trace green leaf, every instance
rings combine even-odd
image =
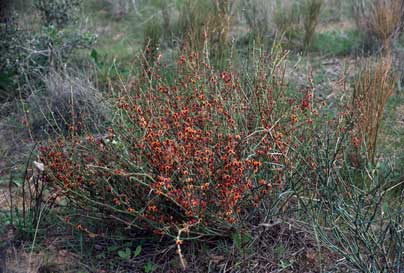
[[[288,260],[281,260],[279,266],[283,269],[287,269],[293,266],[292,262]]]
[[[142,250],[142,246],[140,245],[138,245],[135,250],[134,253],[134,257],[135,257],[139,256]]]
[[[118,253],[119,257],[125,260],[129,260],[131,256],[131,252],[130,248],[126,248],[123,252],[123,250],[118,251]]]
[[[242,245],[242,241],[241,234],[238,232],[236,232],[232,234],[232,237],[233,241],[237,247],[238,248],[240,249]]]
[[[112,246],[108,246],[107,249],[108,252],[113,252],[117,251],[120,247],[121,246],[115,245],[110,245]]]
[[[0,75],[0,88],[6,89],[9,86],[13,83],[12,78],[13,74],[11,72],[7,73],[5,72],[1,72]]]
[[[286,251],[287,250],[285,246],[282,244],[280,244],[274,248],[274,253],[275,253],[277,257],[281,257]]]
[[[90,57],[93,59],[96,64],[98,64],[98,54],[99,56],[98,52],[94,49],[93,48],[90,54]]]
[[[149,273],[152,272],[156,269],[156,265],[154,264],[150,261],[149,261],[145,264],[144,269],[145,273]]]
[[[383,213],[388,213],[389,211],[389,206],[388,202],[385,201],[383,204]]]
[[[236,232],[232,234],[232,237],[233,241],[238,249],[241,249],[248,244],[251,240],[252,239],[250,235],[246,233],[245,233]]]
[[[96,258],[99,259],[105,259],[106,257],[105,253],[103,252],[101,253],[96,255]]]

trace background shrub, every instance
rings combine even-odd
[[[77,19],[77,12],[79,8],[81,1],[79,0],[35,0],[34,4],[36,8],[39,12],[44,25],[47,26],[53,26],[59,28],[65,27],[73,22]]]
[[[36,31],[28,31],[20,27],[15,18],[11,18],[6,22],[0,24],[0,33],[1,37],[0,46],[1,51],[0,90],[2,100],[8,100],[13,99],[21,94],[23,98],[28,95],[36,86],[41,84],[41,76],[51,69],[57,69],[65,64],[76,50],[88,48],[95,42],[95,36],[87,32],[74,30],[69,28],[61,29],[62,25],[67,24],[67,19],[61,24],[54,26],[52,22],[48,22],[49,26],[42,27]],[[47,4],[51,5],[50,9],[55,8],[50,2],[44,1],[39,8],[48,7]],[[62,7],[58,12],[65,12]]]
[[[276,29],[279,35],[284,35],[289,42],[294,43],[299,40],[299,36],[301,28],[301,22],[302,14],[300,9],[300,5],[295,1],[284,1],[282,2],[277,2],[274,10],[273,19]]]
[[[18,60],[23,56],[23,51],[20,46],[26,40],[25,35],[23,31],[21,31],[13,19],[9,19],[5,22],[0,22],[0,49],[2,53],[0,56],[0,101],[3,102],[15,98],[19,94],[16,89],[17,83],[16,76],[18,73]]]
[[[245,1],[241,1],[242,10],[247,24],[252,35],[255,40],[256,38],[258,42],[264,42],[266,36],[270,36],[272,31],[271,26],[272,26],[270,13],[271,15],[272,7],[270,1],[260,0],[247,0]]]
[[[377,42],[379,48],[382,47],[389,49],[393,40],[398,37],[403,26],[404,10],[404,5],[402,1],[398,0],[371,0],[367,1],[358,1],[353,4],[354,17],[358,29],[365,29],[368,39],[365,43],[366,48],[373,49],[372,46],[373,41]]]
[[[324,1],[322,0],[314,0],[296,1],[292,0],[290,1],[276,2],[276,3],[273,15],[273,21],[278,34],[283,35],[287,39],[288,47],[300,50],[307,50],[310,46],[312,42],[316,28],[319,22],[320,15]]]

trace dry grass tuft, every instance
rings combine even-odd
[[[108,113],[108,109],[106,101],[102,99],[101,95],[91,82],[90,78],[72,71],[59,71],[53,70],[46,74],[41,76],[44,86],[44,90],[36,90],[31,94],[27,100],[27,106],[30,111],[29,117],[31,126],[31,131],[35,137],[50,134],[64,134],[68,131],[70,126],[77,125],[97,131],[106,119]]]
[[[215,57],[220,57],[227,46],[231,24],[234,17],[235,0],[223,0],[197,1],[187,0],[181,8],[178,26],[179,31],[183,37],[186,45],[191,49],[199,51],[205,47],[207,41],[209,46],[211,54]]]
[[[356,130],[362,140],[365,140],[367,152],[367,156],[372,163],[375,157],[378,134],[386,104],[395,89],[396,83],[396,78],[392,70],[392,59],[390,55],[380,59],[374,66],[367,64],[364,70],[360,73],[359,77],[354,86],[353,102],[353,106],[356,123]]]
[[[21,272],[28,273],[46,273],[50,272],[54,273],[65,272],[74,272],[78,268],[74,268],[75,260],[77,261],[78,257],[76,257],[72,254],[64,250],[51,249],[47,249],[33,254],[32,255],[21,248],[13,247],[7,250],[6,270],[8,270],[4,272],[13,273],[17,273]]]

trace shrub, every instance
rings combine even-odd
[[[248,26],[253,36],[259,42],[264,42],[264,37],[271,34],[270,30],[271,26],[270,16],[271,8],[269,5],[269,1],[261,0],[247,0],[242,2],[242,10]]]
[[[24,44],[16,45],[20,53],[13,64],[16,70],[14,77],[19,86],[18,87],[21,91],[24,97],[28,96],[35,88],[41,88],[43,85],[42,79],[44,74],[54,69],[58,70],[64,67],[76,50],[89,48],[94,41],[94,36],[89,33],[79,33],[75,31],[59,30],[52,26],[43,28],[42,31],[29,36],[24,40]]]
[[[353,141],[352,136],[356,129],[356,108],[345,105],[343,110],[317,127],[310,150],[314,170],[310,173],[304,172],[303,182],[293,185],[293,190],[297,197],[299,206],[305,208],[303,214],[313,228],[315,238],[331,251],[342,258],[335,264],[335,268],[341,267],[350,272],[400,272],[404,261],[403,252],[404,237],[400,229],[404,223],[402,212],[403,191],[400,180],[394,173],[392,164],[387,161],[379,161],[377,165],[367,164],[357,165],[354,157],[360,142]],[[377,70],[384,66],[379,63]]]
[[[233,8],[235,1],[233,0],[224,0],[196,1],[186,0],[180,7],[180,11],[179,20],[175,26],[177,35],[182,41],[185,46],[195,51],[202,51],[204,48],[212,61],[217,61],[217,64],[223,64],[223,60],[226,56],[226,52],[228,47],[228,37],[233,17]]]
[[[34,3],[36,8],[39,12],[44,25],[47,26],[53,26],[58,28],[62,28],[68,25],[73,22],[77,19],[77,10],[79,7],[81,0],[35,0]]]
[[[107,0],[107,1],[111,6],[112,15],[117,19],[121,19],[123,15],[124,16],[126,15],[133,9],[138,15],[139,13],[137,9],[136,2],[137,1],[125,0]]]
[[[393,190],[401,187],[400,183],[391,176],[392,170],[387,162],[382,162],[376,167],[354,168],[349,164],[350,150],[350,141],[348,137],[332,137],[325,140],[319,140],[322,144],[317,154],[321,155],[316,159],[320,167],[316,170],[319,180],[316,198],[310,199],[312,203],[305,205],[309,210],[316,237],[330,250],[344,258],[345,261],[340,263],[348,267],[349,271],[362,272],[400,272],[404,263],[403,250],[404,237],[401,231],[404,221],[402,215],[403,194],[402,189],[393,197]]]
[[[369,37],[365,44],[367,48],[372,48],[372,44],[375,39],[378,43],[380,47],[384,47],[386,49],[390,48],[392,41],[397,38],[403,26],[404,10],[404,3],[400,0],[371,0],[369,1],[359,1],[355,2],[353,8],[355,21],[358,29],[365,30],[367,37]]]
[[[314,0],[296,1],[290,0],[292,1],[277,2],[273,15],[273,19],[277,32],[285,36],[285,37],[292,47],[299,49],[303,49],[307,50],[311,45],[317,25],[319,21],[321,9],[324,3],[324,0]]]
[[[12,1],[9,1],[5,0],[7,1],[2,1],[0,4],[0,23],[4,23],[5,22],[9,19],[10,15],[10,11],[12,7]]]
[[[70,29],[59,29],[52,25],[47,27],[43,27],[38,31],[32,32],[28,32],[24,30],[17,24],[15,19],[11,19],[0,25],[0,49],[1,53],[0,58],[0,94],[1,100],[11,100],[20,95],[24,97],[30,94],[31,91],[41,84],[40,77],[52,68],[55,69],[65,64],[76,50],[90,47],[95,40],[95,36],[87,32],[81,32]]]
[[[310,143],[311,127],[316,114],[313,102],[313,92],[311,88],[294,95],[286,95],[286,86],[281,76],[284,53],[274,51],[273,56],[263,57],[253,72],[243,76],[233,71],[216,72],[196,53],[179,57],[177,70],[174,76],[164,67],[156,67],[141,77],[131,90],[124,89],[118,98],[115,122],[104,136],[88,135],[84,140],[77,135],[69,139],[61,139],[41,148],[41,159],[47,167],[47,183],[58,193],[67,198],[76,206],[92,214],[101,214],[104,219],[111,218],[138,228],[174,235],[181,227],[201,235],[220,235],[234,227],[242,224],[244,219],[258,213],[255,209],[263,202],[271,201],[271,192],[281,191],[289,186],[285,184],[290,176],[305,166],[312,168],[310,158],[303,158],[298,151],[304,150],[302,142]]]
[[[0,25],[0,92],[0,102],[6,101],[16,97],[20,93],[16,89],[16,81],[15,77],[18,72],[18,61],[21,57],[22,53],[22,49],[20,47],[25,39],[25,36],[13,19],[12,19],[7,22],[1,22]]]
[[[285,35],[287,40],[292,43],[296,43],[296,40],[299,40],[299,33],[301,33],[301,17],[300,6],[294,1],[287,1],[283,2],[277,2],[277,5],[275,7],[273,17],[273,23],[275,24],[276,30],[279,34]]]

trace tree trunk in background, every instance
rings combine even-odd
[[[137,15],[138,13],[139,15],[139,12],[137,8],[137,2],[136,4],[137,1],[136,0],[132,0],[132,4],[133,8]]]
[[[11,8],[12,0],[0,0],[0,23],[6,23],[10,16],[10,12]]]
[[[0,245],[0,273],[6,273],[6,256],[5,249],[3,249]]]
[[[339,0],[332,0],[330,4],[330,6],[334,7],[334,16],[335,20],[341,21],[340,20],[342,19],[343,11],[343,1]]]
[[[108,0],[112,7],[112,13],[115,17],[119,17],[127,14],[132,10],[133,10],[137,13],[138,13],[137,6],[137,0]]]

